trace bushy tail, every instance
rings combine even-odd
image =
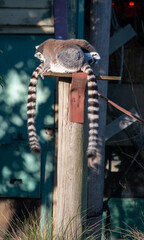
[[[28,89],[28,94],[27,111],[27,121],[28,131],[29,141],[30,147],[32,152],[36,153],[40,153],[41,152],[41,148],[39,143],[38,140],[36,132],[34,117],[35,116],[36,98],[36,87],[40,71],[42,70],[43,66],[43,64],[40,64],[34,71],[30,80],[30,83]]]
[[[87,157],[92,157],[96,156],[96,152],[98,137],[98,132],[99,122],[98,124],[99,118],[99,112],[98,93],[98,88],[96,78],[91,67],[86,63],[85,63],[81,70],[86,73],[87,73],[87,79],[88,97],[88,110],[89,128],[88,146],[87,151]]]

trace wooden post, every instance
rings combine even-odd
[[[82,202],[82,189],[84,184],[86,184],[86,180],[83,184],[83,124],[70,122],[68,118],[69,114],[69,97],[70,85],[69,81],[67,82],[61,78],[59,78],[59,109],[58,132],[58,156],[57,179],[57,183],[58,187],[57,192],[57,202],[56,225],[56,231],[62,235],[65,231],[67,229],[64,239],[76,239],[81,234],[82,230],[82,220],[81,211],[83,203]]]
[[[105,150],[105,139],[104,132],[105,134],[106,114],[106,104],[103,100],[99,100],[100,109],[99,124],[99,136],[97,156],[94,160],[88,159],[89,166],[88,173],[88,222],[89,226],[93,229],[93,234],[95,231],[96,239],[101,239],[101,234],[93,227],[94,225],[98,227],[101,232],[102,226],[102,222],[103,200],[104,178],[104,172]],[[101,57],[100,61],[96,67],[95,72],[98,74],[108,75],[109,50],[110,27],[111,9],[111,1],[91,0],[90,19],[90,43],[94,46]],[[99,91],[103,96],[107,97],[107,81],[98,81],[98,87]]]
[[[82,232],[83,219],[85,224],[86,211],[87,207],[87,166],[86,149],[87,147],[86,140],[89,136],[85,136],[83,129],[87,128],[87,123],[75,123],[69,121],[69,100],[70,88],[71,84],[72,74],[67,74],[46,72],[43,76],[52,77],[57,77],[59,86],[58,91],[59,98],[58,102],[59,106],[58,131],[58,151],[57,170],[57,174],[55,170],[55,174],[57,175],[57,182],[55,176],[55,187],[57,187],[57,191],[54,191],[53,218],[54,227],[53,230],[54,236],[60,232],[62,236],[67,228],[64,238],[67,239],[78,239]],[[102,80],[120,80],[120,77],[106,76],[98,76],[97,79]],[[73,87],[80,86],[75,83]],[[87,105],[85,105],[85,109],[87,109]],[[85,115],[87,115],[87,111],[85,111]],[[85,81],[82,78],[82,82]],[[84,84],[82,83],[82,89]],[[78,75],[80,74],[76,73]]]

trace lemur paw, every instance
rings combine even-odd
[[[45,70],[47,71],[45,72],[51,72],[51,69],[49,68]]]
[[[44,74],[43,76],[44,72],[42,70],[39,74],[42,79],[44,79]]]

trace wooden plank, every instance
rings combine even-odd
[[[52,9],[53,4],[53,0],[40,0],[42,1],[36,0],[23,0],[19,1],[15,0],[0,0],[0,8],[47,8],[51,7]]]
[[[44,10],[40,9],[28,9],[30,10],[24,9],[0,9],[0,24],[3,25],[12,25],[31,26],[45,26],[43,25],[50,26],[54,26],[54,21],[49,10],[47,9]]]
[[[96,79],[99,80],[104,80],[113,81],[117,81],[121,80],[121,77],[119,76],[97,76]]]
[[[45,72],[44,75],[46,77],[51,77],[49,76],[56,77],[68,78],[72,78],[72,73],[59,73],[49,72]],[[70,80],[72,79],[68,80],[68,81],[72,81]]]
[[[132,117],[125,115],[127,114],[123,114],[115,120],[111,122],[111,123],[106,126],[105,138],[105,142],[106,141],[112,137],[126,128],[135,122],[136,122],[136,119],[130,118]],[[136,115],[137,117],[138,115],[135,109],[133,108],[128,112],[132,112],[131,113]]]
[[[0,24],[0,34],[54,34],[54,27],[52,26],[32,26],[34,27],[28,26],[1,26]]]
[[[110,38],[110,41],[109,54],[111,54],[117,50],[123,45],[135,36],[136,36],[136,33],[130,24],[128,24],[128,25],[121,29]]]
[[[72,78],[72,73],[59,73],[49,72],[45,72],[44,74],[45,78],[47,76],[57,77]],[[117,81],[121,80],[121,77],[119,76],[96,76],[96,79],[99,80],[104,80],[113,81]]]

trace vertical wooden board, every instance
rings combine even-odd
[[[41,157],[37,159],[34,155],[29,153],[28,149],[27,128],[27,118],[26,113],[27,95],[29,80],[33,71],[39,63],[34,57],[35,50],[35,46],[47,39],[47,36],[39,36],[27,35],[23,36],[13,35],[2,35],[0,39],[0,45],[3,52],[0,56],[0,76],[1,74],[5,85],[2,89],[0,86],[0,144],[2,148],[3,145],[13,146],[24,146],[22,155],[18,155],[19,153],[15,147],[16,151],[13,155],[9,149],[8,154],[4,160],[4,168],[1,168],[0,180],[0,184],[2,184],[4,180],[4,176],[3,171],[7,165],[10,170],[15,169],[15,173],[17,176],[17,172],[23,172],[35,179],[35,186],[39,186],[30,192],[30,197],[40,197],[40,191],[35,189],[40,189],[40,165]],[[37,103],[36,126],[38,135],[44,152],[48,152],[47,143],[47,136],[43,129],[50,126],[53,126],[54,120],[54,111],[53,107],[54,91],[55,82],[50,78],[50,81],[40,80],[39,78],[37,92]],[[28,196],[27,192],[21,186],[13,196]],[[33,168],[29,168],[29,164],[33,162],[34,164]],[[49,195],[52,190],[50,187],[46,195]],[[45,159],[42,155],[42,161],[48,164]],[[19,159],[20,165],[17,165],[16,159]],[[36,162],[39,169],[35,170]],[[2,152],[1,159],[5,156]],[[8,197],[10,192],[5,192]],[[36,177],[36,171],[38,171],[38,177]],[[30,182],[27,183],[31,184],[31,180],[28,178]],[[0,196],[3,196],[2,191]],[[22,156],[25,155],[25,158]]]

